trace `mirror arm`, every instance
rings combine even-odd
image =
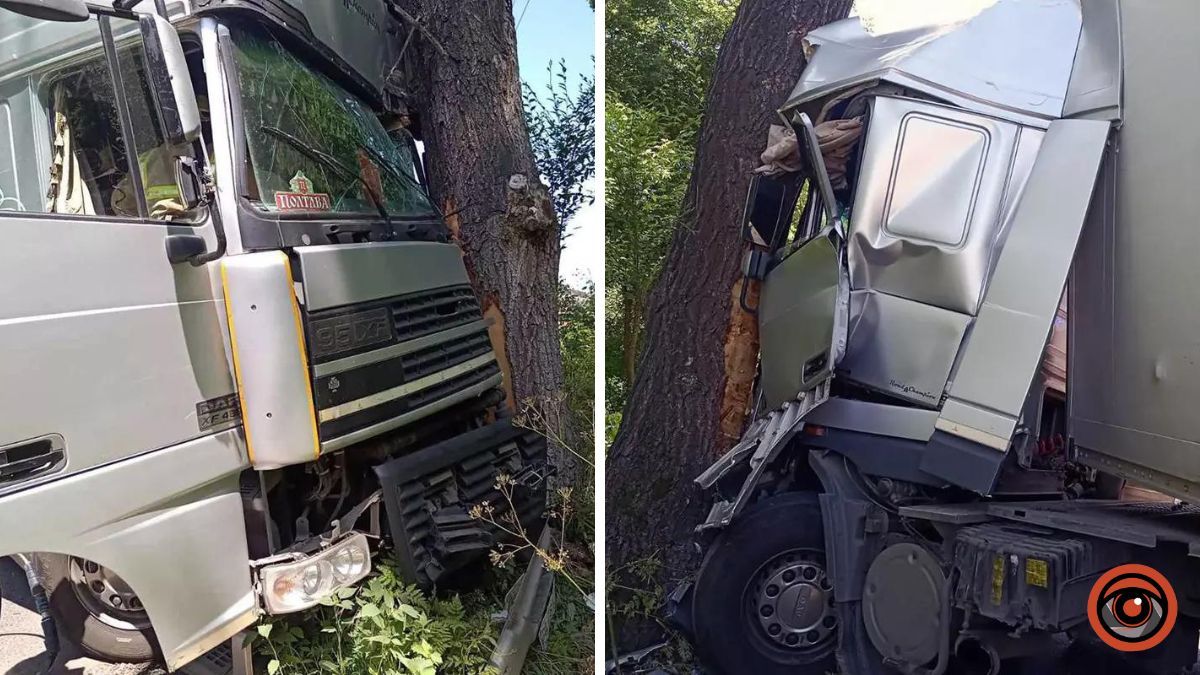
[[[194,266],[201,266],[220,258],[226,253],[227,247],[226,235],[219,207],[213,197],[213,188],[211,180],[205,179],[205,197],[204,202],[209,208],[217,244],[215,249],[192,258],[189,262]]]

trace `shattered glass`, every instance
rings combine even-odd
[[[378,214],[372,192],[391,216],[415,216],[435,213],[428,197],[417,181],[413,153],[391,140],[371,109],[328,77],[310,68],[264,29],[257,27],[231,27],[241,88],[242,106],[253,181],[246,191],[254,205],[266,211],[329,211],[340,213]]]

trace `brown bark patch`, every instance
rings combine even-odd
[[[461,221],[457,209],[455,200],[451,197],[444,200],[443,212],[447,214],[445,220],[453,241],[457,244],[461,244]]]
[[[749,307],[758,307],[761,283],[741,277],[733,286],[730,316],[724,344],[725,385],[720,406],[720,421],[721,447],[713,449],[718,454],[725,452],[742,433],[748,413],[756,375],[759,344],[757,316],[746,312],[741,305],[741,290],[744,284],[748,284],[746,302]]]
[[[517,411],[513,389],[513,380],[511,364],[507,352],[505,334],[505,315],[494,295],[484,297],[483,308],[483,315],[488,324],[487,328],[491,344],[503,376],[503,382],[502,387],[505,393],[507,404],[510,410]]]

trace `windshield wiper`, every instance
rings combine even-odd
[[[444,221],[445,215],[441,210],[422,184],[414,178],[399,170],[384,158],[380,152],[365,144],[359,142],[358,147],[364,151],[371,155],[371,159],[388,170],[389,173],[407,182],[426,196],[428,202]]]
[[[359,182],[363,187],[365,192],[389,228],[392,228],[391,218],[383,204],[380,196],[376,195],[369,183],[357,172],[343,164],[336,158],[289,133],[276,127],[268,125],[261,125],[258,130],[287,142],[302,153],[343,175]]]

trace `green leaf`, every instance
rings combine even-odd
[[[281,666],[280,661],[276,659],[272,659],[267,665],[267,669],[268,675],[275,675],[279,671]]]
[[[373,603],[367,603],[360,609],[359,616],[363,618],[371,618],[379,615],[381,610],[380,610],[379,606]]]
[[[274,624],[260,624],[257,628],[257,633],[264,638],[269,638]]]
[[[423,614],[411,605],[401,603],[397,609],[402,613],[412,618],[419,619],[423,618]]]

